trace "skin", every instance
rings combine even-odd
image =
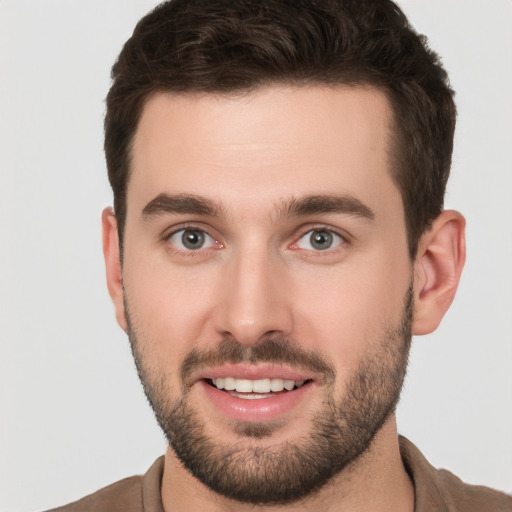
[[[390,176],[389,139],[391,119],[390,107],[383,93],[370,88],[270,87],[240,97],[156,94],[145,105],[134,142],[132,168],[128,185],[123,267],[120,263],[115,216],[110,208],[103,213],[104,243],[108,284],[120,326],[127,331],[125,304],[129,304],[132,326],[143,335],[141,353],[154,375],[164,376],[171,400],[180,399],[180,365],[193,348],[210,349],[228,337],[249,348],[272,336],[293,339],[302,349],[319,353],[335,368],[334,398],[341,401],[348,381],[358,365],[376,351],[382,333],[400,321],[408,286],[414,282],[414,335],[434,331],[453,299],[464,261],[464,220],[459,213],[445,210],[422,237],[415,262],[409,259],[401,195]],[[414,503],[413,488],[400,460],[395,419],[392,413],[375,438],[370,449],[313,496],[278,510],[351,510],[412,511]],[[217,495],[190,475],[170,448],[166,454],[162,496],[166,510],[272,510],[237,503]],[[324,392],[320,383],[313,385],[299,405],[284,413],[269,437],[244,440],[252,446],[273,446],[297,439],[311,428],[312,418],[322,409]],[[234,424],[212,403],[199,386],[192,386],[189,400],[206,425],[208,434],[222,445],[232,442],[236,433]],[[341,211],[289,215],[287,204],[312,195],[353,198],[372,215]],[[161,194],[198,196],[216,205],[217,214],[157,212],[147,215],[148,205]],[[212,237],[204,248],[191,252],[179,246],[180,236],[167,236],[185,227],[202,230]],[[338,235],[332,248],[319,252],[308,243],[312,229],[325,229]]]

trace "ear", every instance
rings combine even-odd
[[[118,236],[117,221],[112,208],[108,207],[103,210],[102,217],[103,243],[103,249],[105,261],[107,284],[108,290],[114,305],[117,321],[121,328],[126,332],[127,326],[124,303],[124,293],[122,279],[122,270],[120,258],[119,238]]]
[[[458,286],[466,255],[465,242],[465,219],[460,213],[452,210],[446,210],[441,213],[434,222],[431,229],[424,233],[420,240],[414,267],[415,269],[414,277],[415,309],[412,330],[415,335],[427,334],[435,330],[438,326],[453,300]]]

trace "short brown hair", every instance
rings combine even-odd
[[[131,37],[126,43],[112,69],[113,82],[107,97],[105,124],[105,149],[109,178],[112,187],[121,245],[126,214],[126,193],[129,176],[131,147],[143,106],[149,97],[158,91],[181,92],[229,93],[248,91],[270,84],[314,85],[367,85],[376,87],[386,94],[393,110],[392,157],[392,176],[402,194],[411,259],[415,257],[419,237],[442,211],[446,184],[450,170],[456,111],[447,75],[435,53],[429,49],[426,38],[415,32],[400,9],[389,0],[172,0],[161,4],[139,21]]]

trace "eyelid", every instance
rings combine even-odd
[[[207,226],[195,223],[182,223],[184,224],[175,225],[165,230],[161,237],[162,241],[168,245],[172,246],[174,251],[178,253],[190,255],[202,252],[209,249],[220,249],[224,248],[224,244],[219,241],[219,237],[215,236]],[[202,233],[212,241],[208,246],[199,248],[195,250],[191,249],[177,247],[177,243],[171,242],[171,238],[179,233],[185,231],[197,231]]]
[[[336,250],[343,246],[349,245],[352,241],[351,236],[343,230],[326,225],[311,225],[304,227],[300,230],[298,236],[294,237],[294,241],[289,248],[308,250],[320,254],[324,253],[326,254]],[[336,237],[340,237],[341,242],[332,247],[323,250],[317,249],[304,249],[299,246],[299,242],[307,235],[315,231],[320,232],[324,231],[332,234]]]
[[[161,239],[165,241],[178,232],[183,230],[198,231],[204,232],[213,238],[216,238],[216,236],[212,234],[212,230],[210,227],[203,224],[199,222],[183,222],[168,227],[162,232]]]
[[[205,232],[198,230],[182,229],[173,233],[168,239],[171,243],[181,251],[186,252],[195,252],[211,248],[215,243],[215,239]],[[203,245],[195,249],[185,247],[183,243],[183,234],[187,232],[193,233],[194,232],[201,233],[203,238]],[[181,232],[181,237],[179,236]]]

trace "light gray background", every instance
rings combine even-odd
[[[104,281],[100,236],[100,212],[111,200],[102,151],[102,119],[110,67],[137,20],[156,3],[149,0],[114,0],[89,2],[72,0],[0,0],[0,510],[10,512],[39,510],[71,501],[118,479],[145,471],[154,459],[164,451],[165,444],[140,389],[124,333],[117,327]],[[431,46],[442,55],[457,93],[459,119],[452,175],[446,205],[467,215],[468,261],[457,298],[441,328],[433,335],[415,339],[411,365],[398,415],[400,431],[417,443],[434,465],[447,467],[469,482],[486,484],[512,492],[512,349],[510,325],[512,314],[512,143],[511,0],[404,0],[400,3],[418,30],[429,35]]]

